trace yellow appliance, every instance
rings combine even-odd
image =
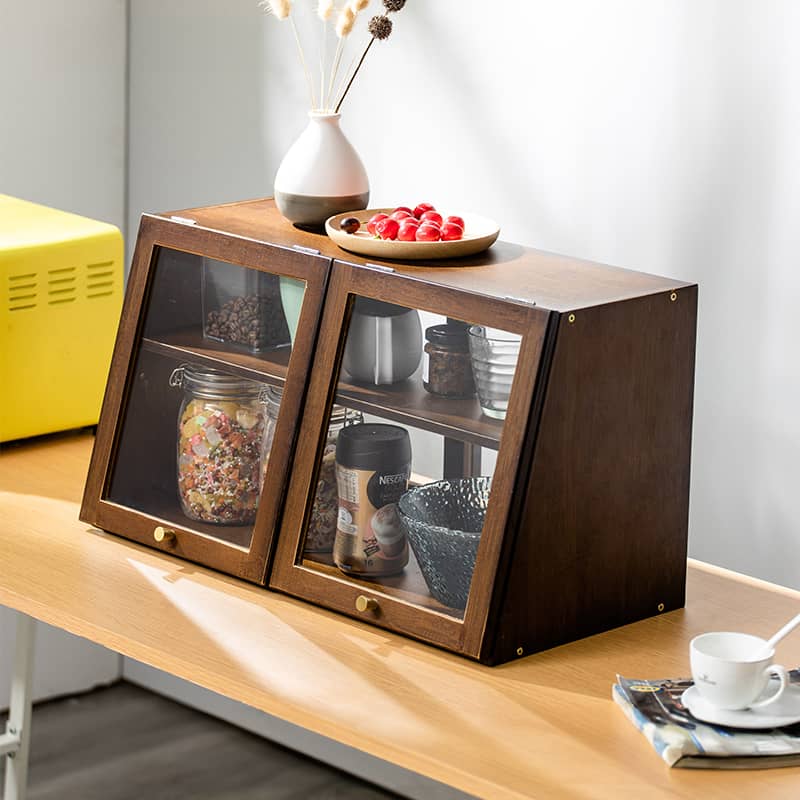
[[[0,194],[0,442],[97,424],[123,297],[123,245],[121,233],[115,226]]]

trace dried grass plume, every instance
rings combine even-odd
[[[287,19],[291,12],[291,0],[263,0],[260,4],[266,11],[274,15],[279,20]]]
[[[343,7],[336,21],[336,35],[341,39],[342,39],[349,35],[352,30],[356,18],[356,14],[350,5]]]

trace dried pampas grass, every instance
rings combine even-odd
[[[291,12],[291,0],[261,0],[260,4],[267,12],[272,14],[279,20],[283,20],[290,16]]]
[[[334,0],[319,0],[317,11],[317,16],[325,23],[332,15],[335,5]]]
[[[353,31],[360,13],[369,6],[371,0],[343,0],[337,11],[336,0],[316,0],[316,14],[322,22],[322,39],[319,51],[320,75],[318,103],[300,38],[294,22],[292,0],[259,0],[259,5],[279,20],[288,19],[291,25],[307,80],[312,110],[328,113],[337,113],[364,61],[374,41],[388,38],[392,30],[392,22],[386,14],[395,13],[404,7],[406,0],[382,0],[385,13],[372,17],[367,26],[367,30],[371,37],[355,67],[356,57],[350,62],[350,66],[342,76],[335,95],[333,90],[337,78],[346,41]],[[333,30],[338,40],[337,46],[326,81],[328,22],[334,20]]]

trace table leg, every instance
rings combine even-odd
[[[444,442],[444,454],[443,477],[448,478],[455,478],[481,475],[481,447],[472,444],[445,437]]]
[[[5,778],[3,800],[25,800],[27,788],[28,764],[30,740],[32,698],[32,681],[34,654],[35,620],[27,615],[18,613],[14,668],[11,687],[9,714],[5,735],[0,735],[0,755],[5,754]]]

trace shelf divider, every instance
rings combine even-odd
[[[227,370],[244,377],[281,387],[285,384],[291,348],[287,346],[255,354],[233,349],[230,345],[205,339],[199,331],[190,328],[163,336],[158,339],[142,338],[142,348],[146,350],[180,360],[189,359],[217,368],[222,364]]]
[[[499,449],[503,421],[488,418],[482,414],[477,398],[451,399],[433,395],[423,388],[419,373],[404,381],[386,386],[362,385],[340,379],[335,399],[335,403],[417,428],[440,434],[447,438],[495,450]]]

